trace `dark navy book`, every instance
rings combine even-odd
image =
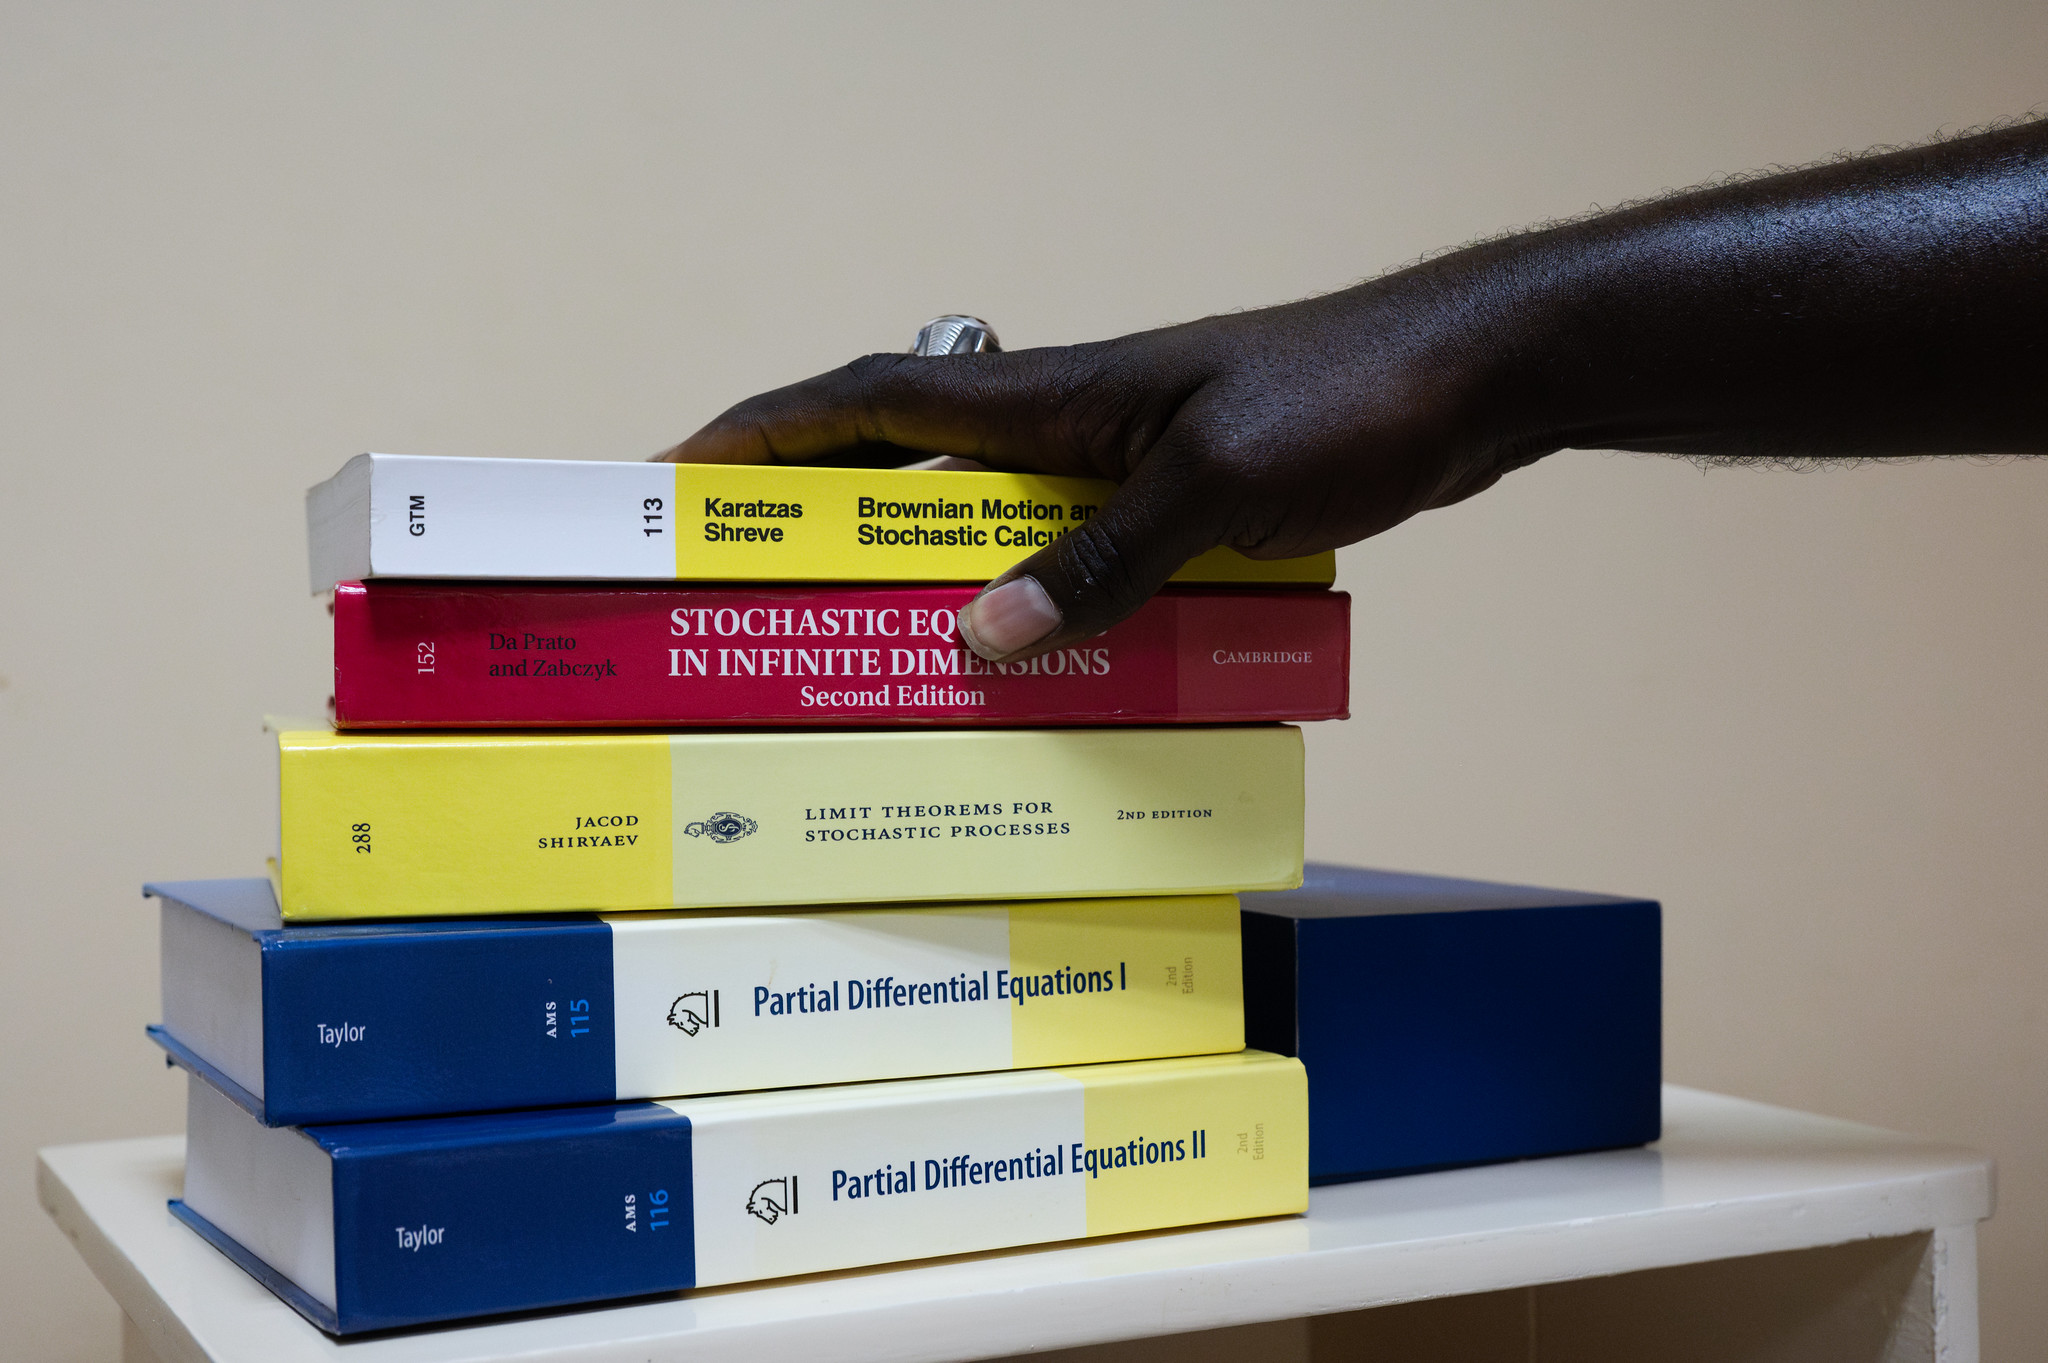
[[[1310,1181],[1325,1184],[1430,1169],[1637,1145],[1659,1136],[1661,1061],[1661,921],[1656,901],[1311,863],[1300,890],[1242,895],[1247,1045],[1302,1059],[1310,1082]]]

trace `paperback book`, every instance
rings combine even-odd
[[[284,927],[268,880],[248,879],[149,885],[161,904],[163,1024],[149,1032],[175,1058],[270,1125],[303,1125],[1236,1051],[1244,1046],[1237,900],[1231,896],[1063,901],[766,914],[713,912],[512,920],[470,919]]]
[[[519,913],[1222,893],[1298,884],[1303,850],[1303,756],[1300,731],[1290,726],[674,733],[488,733],[348,732],[276,725],[280,802],[279,902],[285,920],[487,915]]]
[[[1018,664],[987,663],[961,643],[956,618],[976,590],[969,587],[659,587],[373,581],[340,583],[334,597],[334,718],[344,728],[539,726],[875,726],[899,724],[1069,725],[1327,719],[1347,714],[1350,598],[1328,591],[1168,589],[1101,637]]]
[[[340,1334],[1023,1245],[1305,1211],[1308,1191],[1306,1086],[1300,1062],[1250,1050],[1234,1054],[489,1115],[294,1128],[265,1126],[199,1079],[190,1081],[185,1192],[172,1211],[324,1330]]]
[[[755,581],[985,581],[1084,523],[1106,503],[1114,485],[1096,480],[987,472],[430,457],[364,454],[307,494],[312,589],[321,593],[344,581],[378,577]],[[1334,579],[1334,555],[1259,561],[1220,547],[1192,559],[1174,577],[1184,583],[1329,585]]]

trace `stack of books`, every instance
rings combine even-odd
[[[1288,972],[1248,968],[1236,891],[1291,891],[1303,875],[1302,721],[1346,714],[1349,612],[1328,557],[1260,563],[1220,549],[1195,560],[1141,612],[1097,639],[1020,664],[986,664],[960,643],[957,614],[979,584],[1093,515],[1107,484],[1023,475],[362,456],[308,495],[314,590],[333,593],[336,682],[330,722],[273,722],[280,808],[271,878],[162,885],[165,1050],[191,1074],[183,1219],[323,1329],[342,1334],[903,1260],[1304,1210],[1312,1171],[1300,1026],[1271,1025],[1276,1051],[1246,1049],[1245,981]]]

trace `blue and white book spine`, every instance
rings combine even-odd
[[[186,1178],[173,1212],[321,1328],[342,1334],[1092,1236],[1303,1211],[1308,1200],[1306,1086],[1299,1061],[1250,1051],[1223,1055],[516,1113],[295,1128],[266,1127],[196,1076],[190,1081]]]
[[[655,913],[505,921],[466,919],[282,926],[269,881],[250,879],[146,886],[161,902],[164,1024],[150,1033],[182,1066],[205,1077],[269,1125],[307,1125],[1233,1051],[1244,1046],[1237,905],[1232,895],[794,912]]]
[[[1658,1138],[1661,1114],[1661,907],[1650,900],[1309,863],[1301,889],[1242,896],[1247,1041],[1253,1046],[1303,1059],[1311,1088],[1311,1181],[1332,1183],[1420,1170],[1638,1145]]]

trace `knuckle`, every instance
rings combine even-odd
[[[1098,385],[1103,376],[1103,358],[1111,343],[1093,342],[1045,347],[1017,353],[1029,366],[1034,388],[1054,401],[1065,401]]]
[[[884,352],[866,355],[854,359],[837,372],[841,377],[838,386],[844,399],[857,408],[870,411],[889,400],[892,395],[901,391],[905,377],[904,369],[906,362],[914,366],[919,357]]]
[[[906,369],[913,372],[925,362],[923,358],[892,352],[878,352],[855,358],[840,370],[843,399],[861,439],[870,442],[887,441],[889,425],[886,414],[892,404],[901,402],[905,389]]]
[[[842,372],[860,384],[872,383],[886,377],[907,362],[914,362],[920,358],[896,352],[875,352],[854,359],[843,366]]]
[[[864,407],[881,408],[932,399],[965,400],[996,378],[995,368],[986,362],[1003,360],[1002,355],[929,357],[887,352],[865,355],[844,366],[858,400]]]

